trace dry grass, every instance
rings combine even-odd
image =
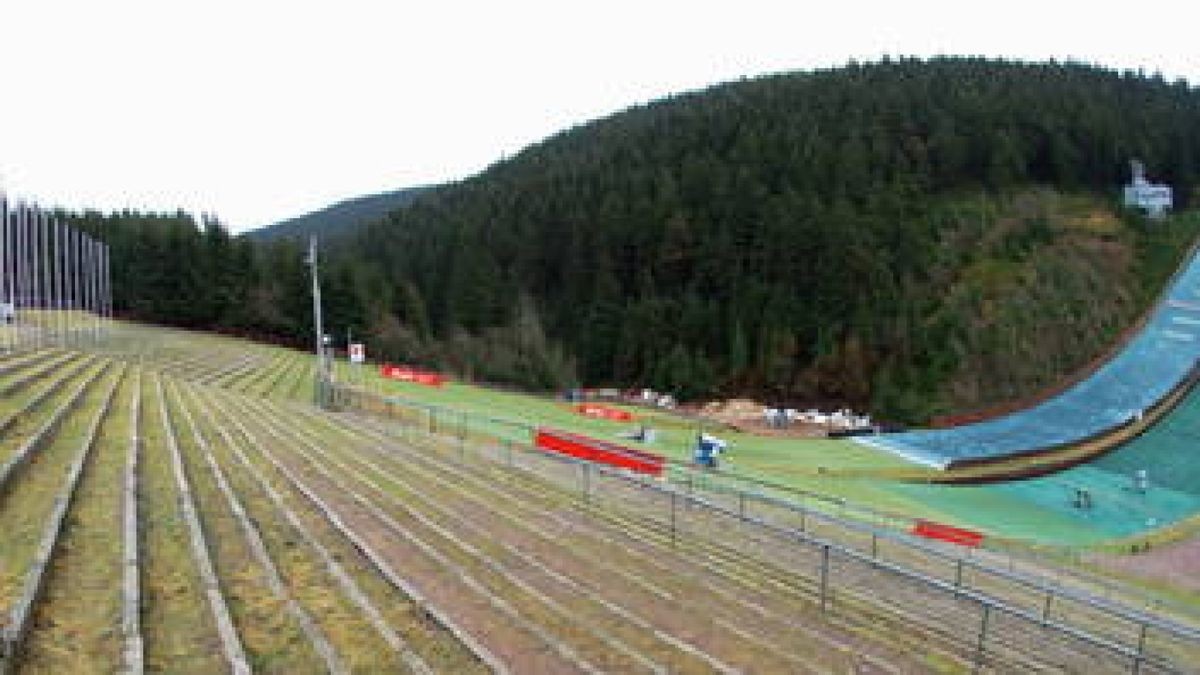
[[[228,667],[221,655],[219,638],[205,599],[188,541],[187,528],[180,510],[157,399],[153,391],[151,378],[143,378],[141,405],[143,442],[139,502],[142,532],[142,617],[146,669],[157,672],[204,673],[220,672]]]
[[[7,609],[21,589],[55,501],[63,486],[71,461],[76,457],[89,421],[89,411],[94,413],[103,400],[103,392],[98,381],[85,393],[76,410],[63,421],[52,439],[38,450],[31,459],[14,477],[13,483],[0,498],[0,531],[3,535],[4,546],[0,546],[0,607]],[[47,415],[60,401],[42,404]]]
[[[393,671],[400,668],[399,662],[364,616],[342,593],[336,582],[326,570],[313,550],[305,544],[300,534],[284,521],[281,514],[252,476],[243,468],[216,429],[215,422],[196,405],[188,404],[194,418],[207,437],[215,458],[259,531],[290,593],[310,614],[320,626],[347,665],[357,672]]]
[[[319,672],[322,668],[319,658],[293,618],[286,610],[286,600],[271,593],[265,572],[255,561],[243,532],[211,473],[201,456],[202,450],[178,409],[179,402],[168,396],[168,405],[178,436],[178,440],[213,560],[231,613],[253,668],[265,672],[294,673]]]
[[[0,414],[14,416],[0,439],[0,461],[7,460],[13,451],[21,445],[40,425],[45,416],[41,413],[51,411],[68,396],[83,375],[72,367],[30,385],[7,397],[0,398]],[[32,410],[30,404],[41,395],[61,382],[62,386],[39,404],[36,410]],[[92,372],[91,368],[84,367],[84,372]]]
[[[622,587],[631,587],[630,583],[620,581],[614,576],[598,581],[593,567],[604,566],[619,558],[618,553],[611,545],[579,538],[552,526],[553,515],[574,502],[572,497],[566,498],[544,484],[533,486],[536,481],[530,481],[528,493],[521,494],[520,488],[513,490],[512,477],[483,461],[475,468],[443,469],[448,474],[441,480],[461,484],[459,494],[449,494],[434,486],[437,481],[419,466],[425,462],[384,462],[394,467],[396,476],[407,476],[421,486],[417,492],[411,492],[412,487],[402,488],[392,485],[402,503],[423,509],[434,504],[460,505],[466,518],[483,518],[486,524],[499,517],[529,527],[545,527],[554,530],[554,542],[545,544],[557,550],[547,561],[555,567],[574,558],[572,576],[600,585],[596,592],[610,597]],[[822,649],[812,636],[794,635],[751,648],[753,641],[741,645],[756,650],[756,658],[743,653],[739,656],[735,648],[727,644],[724,652],[735,660],[750,659],[750,663],[764,663],[771,658],[792,658],[805,653],[809,663],[841,668],[847,666],[839,655],[836,650]],[[676,598],[690,598],[691,614],[718,617],[728,610],[722,605],[732,599],[737,604],[736,596],[709,605],[712,588],[700,588],[682,581],[678,573],[668,570],[640,569],[626,558],[615,570],[630,572],[636,577],[667,585]],[[312,430],[321,445],[337,456],[355,465],[338,466],[337,472],[347,483],[368,475],[388,483],[384,476],[355,463],[355,453],[350,449],[354,444],[332,432]],[[670,542],[658,535],[636,534],[635,538],[651,537],[657,550],[642,565],[652,559],[681,560],[673,551]],[[480,547],[501,555],[494,539],[503,536],[493,531],[483,534],[476,531],[468,538]],[[424,458],[443,454],[443,461],[458,457],[458,447],[452,443],[452,447],[440,448],[429,446],[419,451]],[[807,605],[807,611],[791,605],[784,615],[797,618],[812,611],[811,587],[800,602]],[[635,602],[640,611],[647,611],[652,598],[647,596]],[[733,578],[751,579],[758,573],[743,571],[733,573]],[[780,645],[787,645],[783,654],[770,657],[772,648],[779,649]],[[750,627],[734,621],[728,624],[728,630]],[[478,486],[474,473],[488,474]],[[579,606],[568,597],[562,600],[572,606]],[[540,507],[551,509],[548,513],[537,513]],[[879,634],[871,640],[879,645]],[[711,577],[714,585],[721,576]],[[623,523],[617,527],[622,529],[631,523]],[[511,599],[511,589],[503,596]],[[650,539],[644,539],[645,545],[650,546]],[[591,569],[592,573],[580,574]]]
[[[1130,624],[1121,620],[1116,620],[1102,616],[1093,610],[1069,603],[1055,602],[1052,618],[1059,620],[1067,619],[1076,625],[1103,633],[1110,633],[1129,644],[1136,636],[1131,633]],[[1008,591],[1002,590],[997,591],[989,580],[985,585],[989,590],[1000,592],[1005,599],[1038,609],[1041,597],[1035,592],[1013,594],[1020,588],[1008,587]],[[1161,654],[1173,654],[1181,659],[1181,663],[1188,663],[1188,658],[1196,656],[1194,646],[1189,647],[1180,643],[1170,644],[1155,639],[1155,647]],[[451,439],[443,439],[448,442],[444,445],[430,445],[421,455],[431,457],[436,453],[451,461],[459,455],[459,450],[455,441]],[[728,531],[728,527],[719,527],[713,526],[710,532],[719,537],[721,531]],[[983,581],[969,579],[972,575],[968,568],[968,580],[983,584]],[[882,599],[891,596],[892,592],[881,593]],[[411,469],[405,464],[404,473],[411,473]],[[503,476],[501,472],[494,472],[495,477]],[[628,526],[631,531],[637,528],[632,524]],[[906,633],[910,628],[903,628]]]
[[[483,671],[482,667],[466,649],[451,636],[436,626],[396,589],[389,585],[364,556],[330,524],[313,504],[305,498],[267,458],[263,450],[280,454],[293,452],[291,446],[281,443],[263,429],[256,414],[243,419],[247,426],[266,446],[251,445],[247,447],[247,458],[259,469],[314,536],[343,566],[367,596],[380,610],[389,624],[412,646],[413,650],[439,672],[470,673]]]
[[[478,672],[483,668],[464,646],[412,605],[268,458],[268,452],[290,464],[319,462],[335,476],[317,481],[327,491],[354,484],[382,510],[547,633],[610,670],[631,670],[637,656],[606,654],[606,634],[620,637],[631,650],[687,670],[704,668],[617,619],[597,599],[614,599],[666,631],[682,629],[669,612],[700,617],[731,632],[712,648],[735,664],[775,669],[852,670],[858,663],[855,648],[833,648],[806,630],[832,636],[869,653],[900,653],[915,670],[960,671],[968,650],[949,636],[963,626],[934,628],[925,615],[909,621],[903,607],[888,609],[849,585],[835,589],[836,612],[826,615],[815,610],[812,561],[790,553],[805,571],[774,564],[764,541],[738,539],[730,548],[731,524],[716,517],[688,514],[686,541],[673,545],[659,509],[652,514],[632,493],[586,503],[568,483],[553,488],[546,480],[509,472],[480,458],[479,446],[494,441],[484,429],[468,428],[465,443],[453,436],[405,449],[405,459],[380,456],[362,434],[340,429],[304,406],[281,406],[267,399],[310,398],[312,360],[305,355],[261,349],[258,363],[238,365],[247,354],[217,339],[197,338],[196,344],[176,345],[161,339],[157,359],[183,379],[210,378],[238,394],[197,386],[187,396],[172,392],[167,401],[214,562],[238,632],[256,670],[267,672],[320,672],[325,665],[268,584],[181,411],[187,407],[259,533],[291,596],[316,620],[345,663],[358,672],[396,671],[404,667],[376,629],[346,596],[310,543],[288,522],[235,452],[242,451],[311,533],[337,559],[393,628],[438,672]],[[31,670],[109,671],[119,662],[119,623],[120,473],[129,430],[128,381],[105,423],[67,523],[62,554],[56,559],[23,666]],[[156,396],[143,385],[143,626],[148,670],[212,672],[226,669],[180,516]],[[8,527],[27,515],[36,534],[45,525],[46,497],[27,485],[31,476],[61,474],[79,446],[68,442],[67,449],[41,453],[42,463],[19,475],[21,511],[9,513],[11,499],[0,501],[0,528],[5,528],[0,564],[11,554]],[[542,562],[582,585],[574,591],[533,574],[506,544],[505,536],[518,536]],[[661,606],[627,591],[637,578],[648,579],[676,600]],[[1018,664],[1034,658],[1024,646],[997,647],[998,664]],[[62,428],[63,437],[76,434],[100,387],[93,386],[84,405]],[[759,623],[744,604],[749,598],[785,618]],[[920,602],[920,589],[911,583],[905,592],[879,592],[893,603]],[[0,447],[37,426],[37,411],[0,441]],[[44,415],[71,390],[78,375],[38,409]],[[976,622],[975,605],[948,614]],[[297,440],[301,434],[319,446],[298,454]],[[232,415],[256,436],[255,440],[234,429]],[[458,435],[458,420],[448,420],[441,433]],[[417,569],[396,565],[401,577],[418,578]],[[515,621],[500,631],[521,631]],[[223,411],[202,401],[220,400]]]
[[[129,402],[135,379],[127,376],[115,396],[100,430],[68,516],[46,584],[46,591],[34,615],[34,621],[23,655],[23,667],[33,671],[64,673],[111,672],[120,667],[120,635],[122,540],[114,535],[120,528],[124,462],[129,436]]]

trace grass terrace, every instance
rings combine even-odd
[[[426,406],[396,409],[392,417],[326,413],[310,406],[312,358],[302,353],[232,339],[122,324],[101,352],[58,349],[0,355],[0,457],[7,465],[0,488],[0,599],[5,609],[3,664],[16,672],[108,672],[141,664],[150,671],[375,672],[702,672],[748,670],[779,672],[957,672],[1061,667],[1099,672],[1163,672],[1200,659],[1200,634],[1187,638],[1187,611],[1140,614],[1145,595],[1116,581],[1102,602],[1092,577],[1058,576],[1048,562],[915,546],[890,529],[877,530],[813,496],[797,508],[725,491],[710,475],[680,471],[673,482],[643,481],[529,451],[527,425],[541,424],[614,440],[632,425],[581,417],[555,400],[451,383],[439,389],[382,381],[370,370],[338,367],[343,381]],[[944,505],[885,476],[907,470],[901,461],[842,441],[792,441],[721,431],[733,443],[732,467],[780,483],[854,498],[874,507],[953,520],[966,508]],[[659,411],[629,409],[660,432],[655,449],[687,462],[696,421]],[[975,492],[979,511],[1004,510],[1007,526],[1070,531],[1010,498]]]

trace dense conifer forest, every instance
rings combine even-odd
[[[329,326],[366,337],[376,357],[417,361],[469,377],[549,390],[572,383],[655,386],[688,397],[742,394],[793,404],[847,404],[907,422],[1024,397],[1059,382],[1103,353],[1145,311],[1200,229],[1200,220],[1183,213],[1195,201],[1200,159],[1200,90],[1154,77],[1073,64],[1021,64],[971,59],[894,61],[742,80],[637,107],[560,133],[469,179],[421,192],[409,205],[325,243],[322,276]],[[186,215],[90,214],[76,218],[113,244],[117,310],[132,318],[178,325],[239,331],[307,344],[310,331],[306,269],[298,242],[233,238],[216,222],[193,223]],[[1152,178],[1175,187],[1178,217],[1152,222],[1118,207],[1131,158],[1145,161]]]
[[[414,187],[352,198],[312,212],[247,232],[245,236],[256,241],[265,241],[282,238],[305,239],[312,234],[324,239],[334,235],[340,235],[384,218],[388,213],[408,205],[427,188]]]

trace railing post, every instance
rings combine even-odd
[[[513,466],[512,440],[505,438],[503,441],[507,466],[511,469]]]
[[[977,651],[974,669],[977,673],[982,666],[985,648],[986,637],[988,626],[990,610],[990,606],[981,601],[982,611],[983,609],[977,645]]]
[[[956,591],[960,590],[962,586],[963,570],[963,562],[962,558],[959,558],[956,563],[955,586]]]
[[[671,543],[672,547],[676,547],[677,533],[677,496],[675,490],[670,490],[670,527]]]
[[[1046,595],[1041,618],[1044,627],[1048,622],[1053,596],[1053,591],[1048,591]]]
[[[460,416],[459,439],[459,453],[461,461],[465,461],[466,453],[466,443],[467,415],[464,411]]]
[[[871,537],[871,555],[873,560],[878,557],[878,536],[876,532],[872,532]]]
[[[591,473],[592,469],[591,464],[587,462],[580,463],[581,469],[582,491],[585,504],[590,504],[591,486]]]
[[[830,547],[829,543],[822,546],[822,551],[820,573],[820,600],[822,612],[827,611],[828,603],[828,585],[829,569]]]
[[[739,521],[744,521],[746,516],[745,511],[745,492],[741,490],[738,490],[738,507]]]
[[[1144,658],[1144,651],[1148,626],[1146,622],[1143,622],[1140,627],[1139,634],[1137,651],[1133,659],[1132,674],[1137,675],[1140,671],[1141,664]]]

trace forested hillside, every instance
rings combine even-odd
[[[1076,65],[1025,65],[966,59],[882,63],[740,81],[643,106],[563,132],[470,179],[426,193],[388,218],[335,242],[324,283],[333,326],[353,325],[379,355],[425,362],[472,376],[546,388],[573,381],[662,387],[687,397],[742,393],[797,403],[845,403],[909,421],[1029,395],[1094,360],[1145,309],[1200,227],[1193,217],[1151,223],[1117,209],[1130,158],[1143,159],[1154,179],[1173,184],[1182,209],[1193,199],[1200,158],[1200,92],[1184,84]],[[212,225],[188,244],[210,252],[213,270],[234,255],[226,277],[190,270],[209,257],[174,253],[180,264],[167,288],[205,288],[203,311],[175,306],[139,273],[118,303],[136,316],[189,325],[218,325],[303,338],[307,327],[301,253],[285,242],[255,248],[212,231]]]
[[[283,238],[305,239],[312,234],[323,238],[337,236],[382,219],[391,212],[407,205],[428,188],[418,187],[402,189],[345,200],[310,213],[292,218],[245,233],[246,237],[259,241]]]
[[[289,238],[258,243],[244,237],[233,237],[222,224],[209,218],[197,223],[187,214],[147,214],[128,211],[110,214],[87,212],[80,214],[64,214],[73,224],[106,240],[110,244],[114,311],[120,317],[189,328],[233,332],[267,340],[307,347],[312,341],[312,308],[310,279],[303,243]],[[321,277],[329,328],[344,334],[346,328],[366,325],[354,289],[351,263],[323,260]]]

